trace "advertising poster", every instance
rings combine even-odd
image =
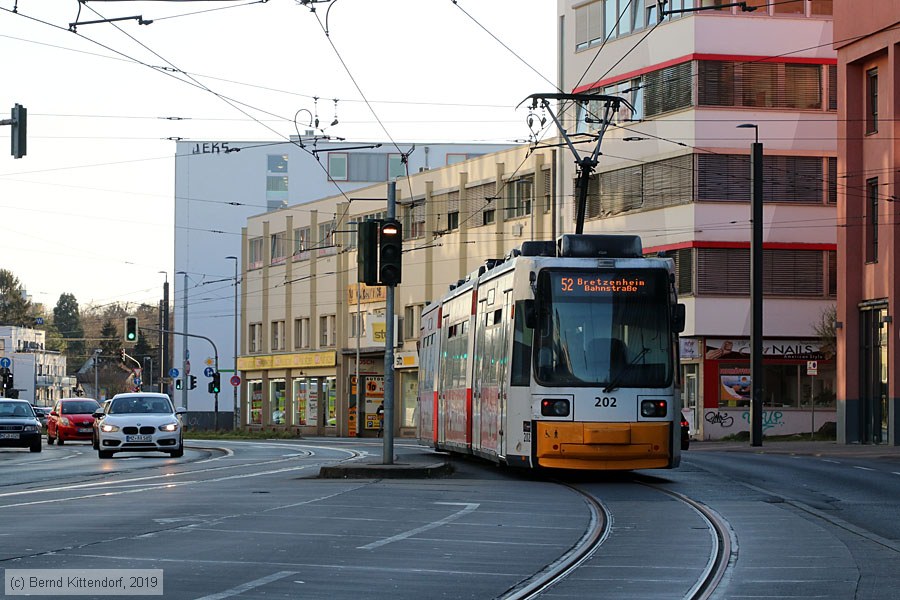
[[[381,406],[384,400],[384,376],[365,377],[365,428],[369,430],[379,430],[380,423],[377,412],[378,407]]]
[[[720,384],[720,394],[719,396],[720,406],[736,407],[745,406],[749,406],[751,397],[751,384],[750,371],[749,367],[737,367],[720,368],[719,372]]]

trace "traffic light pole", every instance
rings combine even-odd
[[[395,293],[395,285],[386,285],[386,328],[384,366],[385,380],[384,385],[383,464],[389,465],[393,464],[394,402],[394,345],[395,333],[394,329]],[[390,181],[387,188],[387,219],[394,219],[396,215],[396,182]]]
[[[219,373],[219,360],[217,347],[213,340],[203,335],[180,332],[164,329],[160,330],[146,327],[141,327],[150,331],[160,331],[166,334],[177,335],[202,339],[208,341],[211,345],[214,351],[214,368],[216,373]],[[218,390],[214,394],[214,429],[218,430],[219,394]]]

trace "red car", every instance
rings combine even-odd
[[[85,398],[65,398],[57,401],[50,414],[47,425],[47,441],[51,446],[57,439],[60,446],[66,441],[75,440],[83,440],[88,441],[92,439],[94,417],[93,413],[101,407],[96,400]]]

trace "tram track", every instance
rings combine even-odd
[[[561,483],[581,495],[590,512],[589,523],[582,537],[561,557],[537,573],[498,596],[499,600],[529,600],[537,597],[565,579],[594,556],[608,539],[612,530],[613,516],[604,504],[592,493],[576,485]],[[665,495],[691,508],[707,526],[710,536],[710,550],[707,561],[695,583],[682,596],[684,600],[710,600],[725,577],[735,558],[736,544],[731,528],[726,520],[707,506],[684,495],[655,484],[644,482],[635,482]]]

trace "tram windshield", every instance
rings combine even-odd
[[[603,385],[610,388],[629,387],[662,387],[671,383],[673,358],[666,271],[658,269],[639,269],[610,271],[592,270],[560,270],[542,270],[537,283],[538,319],[535,343],[535,377],[542,385],[553,386]]]

